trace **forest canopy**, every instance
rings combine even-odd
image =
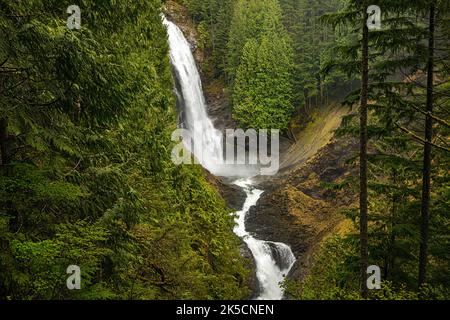
[[[176,127],[176,112],[166,30],[162,23],[162,8],[159,0],[132,1],[82,1],[82,29],[70,30],[66,27],[68,1],[33,0],[29,1],[1,0],[0,5],[0,130],[1,156],[0,183],[0,299],[241,299],[249,296],[247,281],[249,271],[245,260],[239,256],[239,241],[232,232],[234,222],[229,210],[216,191],[206,181],[199,167],[176,167],[170,159],[171,133]],[[83,273],[82,290],[69,291],[66,286],[66,269],[71,265],[78,265]]]

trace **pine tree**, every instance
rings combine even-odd
[[[431,180],[431,156],[432,148],[431,143],[433,139],[433,120],[430,115],[433,113],[434,101],[434,91],[433,89],[435,72],[434,74],[435,26],[435,2],[431,0],[429,12],[428,58],[427,65],[427,84],[426,113],[427,111],[425,126],[425,139],[423,165],[423,187],[422,191],[421,220],[421,235],[419,261],[419,273],[418,282],[420,288],[426,281],[428,249],[429,232]]]
[[[211,60],[213,71],[213,76],[216,77],[225,76],[227,63],[226,59],[227,55],[227,47],[229,32],[232,16],[233,4],[233,0],[186,0],[185,3],[193,19],[197,24],[201,34],[202,34],[208,38],[205,49],[207,50],[207,57]],[[206,25],[206,29],[202,27]]]
[[[228,65],[227,69],[231,82],[233,83],[240,61],[244,47],[248,40],[253,39],[258,40],[261,36],[269,34],[278,36],[283,38],[286,33],[281,20],[281,10],[277,0],[238,0],[234,5],[233,16],[229,33],[228,50]]]
[[[369,75],[369,30],[367,24],[368,19],[367,6],[368,1],[363,1],[362,8],[364,12],[362,22],[363,26],[362,27],[363,32],[362,41],[362,59],[361,63],[362,67],[361,90],[360,111],[360,159],[360,193],[359,197],[360,201],[360,250],[361,268],[360,272],[362,297],[367,299],[368,293],[368,289],[364,280],[367,274],[368,262],[368,214],[367,171],[367,152],[368,136],[367,129],[368,113],[367,109],[368,99]]]
[[[331,92],[332,98],[340,90],[344,90],[346,87],[341,85],[347,80],[335,70],[325,75],[321,70],[322,65],[329,59],[333,59],[334,52],[331,49],[334,43],[335,33],[332,29],[320,22],[320,17],[325,14],[337,11],[340,5],[340,1],[330,0],[313,1],[309,0],[281,0],[280,4],[282,8],[283,16],[283,22],[292,40],[294,52],[295,70],[293,73],[294,77],[294,100],[296,105],[305,105],[305,112],[311,112],[314,105],[319,106],[319,104],[327,103]]]
[[[291,102],[292,92],[292,81],[290,72],[292,64],[292,52],[287,39],[280,38],[275,35],[263,35],[260,41],[251,39],[247,42],[244,48],[240,64],[237,71],[233,95],[233,117],[245,128],[270,129],[286,129],[293,111],[293,106]]]

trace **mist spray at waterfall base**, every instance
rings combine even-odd
[[[290,270],[295,262],[295,258],[289,246],[282,243],[270,242],[257,239],[247,232],[245,226],[245,220],[250,208],[256,204],[263,192],[252,187],[252,180],[247,178],[255,174],[255,168],[250,168],[246,166],[232,167],[217,166],[218,163],[223,163],[223,155],[222,136],[219,131],[215,129],[211,120],[208,116],[200,76],[188,42],[179,28],[173,23],[163,17],[163,22],[167,27],[169,38],[171,61],[182,92],[178,92],[182,96],[184,116],[184,126],[187,130],[190,140],[194,139],[201,142],[185,146],[199,161],[202,166],[213,174],[223,176],[234,176],[247,177],[234,182],[246,192],[247,198],[242,209],[237,212],[237,225],[234,231],[246,243],[253,255],[256,265],[256,272],[260,288],[260,295],[256,299],[271,299],[275,300],[283,298],[283,291],[279,284]]]

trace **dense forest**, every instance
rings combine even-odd
[[[161,17],[171,0],[81,0],[0,0],[0,299],[247,299],[251,297],[252,262],[240,253],[241,242],[233,232],[233,213],[201,166],[177,166],[171,162],[171,135],[178,125],[176,102],[166,29]],[[350,190],[359,200],[338,211],[353,225],[346,233],[327,237],[314,254],[311,268],[303,279],[287,279],[283,284],[288,299],[450,299],[450,2],[446,0],[310,0],[179,0],[174,2],[185,7],[197,31],[199,48],[206,54],[201,66],[204,81],[219,81],[228,95],[233,119],[239,128],[280,129],[283,135],[290,138],[292,127],[307,125],[315,111],[328,104],[343,104],[349,110],[336,134],[339,139],[359,141],[359,150],[353,150],[348,166],[358,168],[357,173],[326,187],[332,190]],[[66,290],[67,266],[78,265],[83,269],[83,290]],[[68,30],[66,8],[75,2],[82,8],[82,29]],[[383,280],[380,290],[367,290],[367,267],[372,265],[380,266]],[[382,8],[382,28],[369,28],[369,4]]]
[[[48,0],[24,1],[0,1],[1,14],[0,19],[1,146],[2,156],[0,187],[0,299],[238,299],[248,297],[247,278],[249,273],[245,260],[239,256],[239,242],[231,231],[233,220],[224,202],[206,181],[201,169],[192,166],[180,167],[173,165],[170,157],[171,133],[176,126],[176,114],[166,32],[161,20],[161,3],[157,0],[133,1],[83,1],[82,30],[68,31],[66,9],[72,1]],[[68,291],[66,287],[66,267],[77,264],[83,271],[83,290]]]

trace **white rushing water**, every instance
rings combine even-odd
[[[201,143],[193,143],[193,145],[186,145],[187,149],[194,154],[198,162],[204,167],[214,174],[218,174],[221,169],[220,165],[223,161],[222,135],[214,126],[207,114],[205,100],[200,76],[188,42],[179,28],[173,23],[164,18],[162,22],[167,26],[169,38],[171,63],[174,67],[177,78],[181,87],[184,105],[185,127],[189,132],[190,137],[185,137],[184,141],[192,141],[196,142],[201,141]]]
[[[186,146],[203,166],[215,175],[246,176],[252,170],[240,170],[240,168],[221,166],[223,156],[222,135],[215,129],[211,120],[208,116],[199,73],[188,42],[179,28],[173,23],[163,18],[163,22],[167,26],[169,38],[171,62],[173,66],[181,88],[185,114],[184,125],[189,132],[190,138],[198,143]],[[289,246],[285,244],[260,240],[255,238],[246,231],[245,219],[251,207],[255,205],[264,191],[252,188],[252,183],[250,179],[242,179],[234,182],[246,192],[247,198],[241,211],[237,212],[237,225],[234,232],[245,241],[254,257],[256,265],[256,272],[260,287],[260,294],[256,299],[271,299],[275,300],[283,298],[283,291],[280,287],[280,283],[288,273],[295,261],[295,258]],[[226,170],[231,172],[222,172]]]
[[[292,267],[296,260],[292,252],[290,247],[283,243],[265,241],[254,238],[246,229],[245,224],[246,217],[251,207],[255,205],[264,191],[252,188],[252,183],[250,179],[242,179],[235,182],[235,184],[241,187],[246,192],[247,197],[242,210],[237,212],[237,225],[234,231],[238,236],[242,238],[249,248],[255,260],[257,277],[260,285],[260,296],[256,299],[265,300],[279,300],[283,298],[283,291],[280,284]]]

